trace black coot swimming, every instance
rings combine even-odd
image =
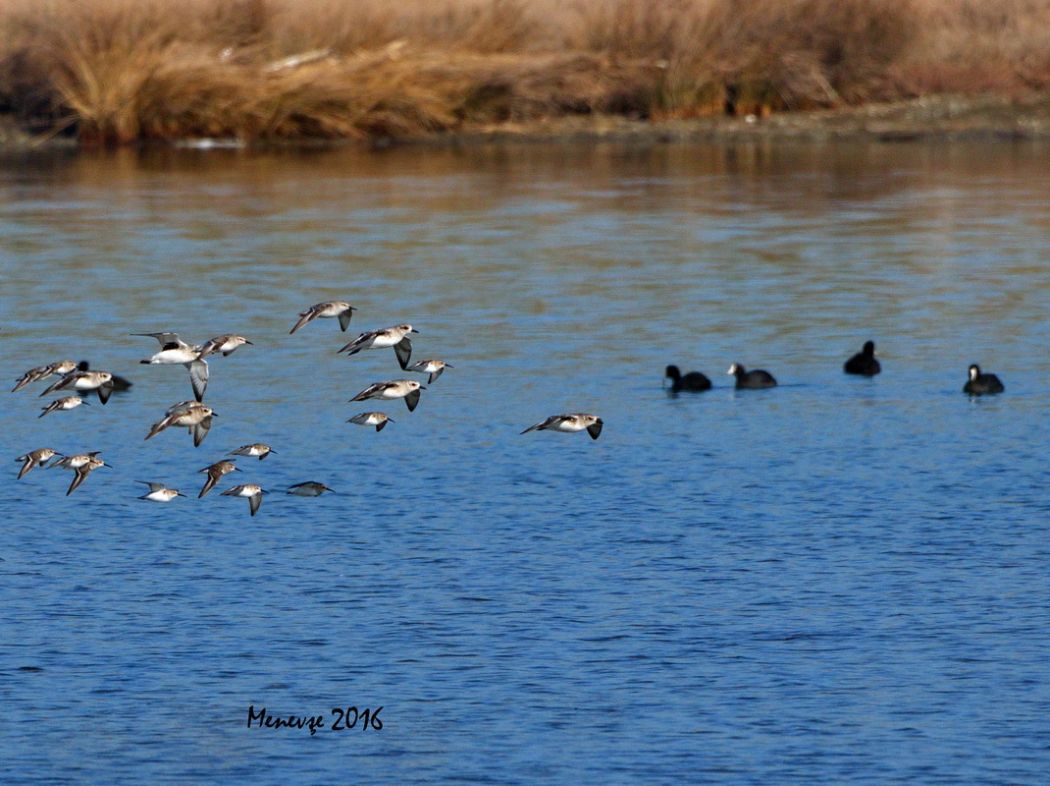
[[[676,393],[684,391],[689,392],[701,392],[711,389],[712,385],[708,377],[701,373],[695,371],[682,375],[679,369],[676,365],[668,365],[664,375],[672,380],[672,392]]]
[[[976,364],[972,364],[969,368],[969,380],[964,384],[963,392],[972,395],[995,394],[1004,392],[1005,389],[1003,384],[995,374],[981,372],[980,367]]]
[[[730,367],[727,373],[736,377],[736,382],[735,387],[738,389],[757,389],[770,388],[777,385],[775,378],[767,371],[759,369],[748,371],[741,365],[737,363],[733,363]]]
[[[849,374],[869,376],[873,376],[880,373],[881,369],[880,363],[875,357],[875,346],[873,341],[867,341],[863,346],[862,351],[854,355],[847,360],[844,365],[844,369],[845,373]]]

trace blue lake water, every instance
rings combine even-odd
[[[1043,783],[1050,768],[1050,520],[1047,409],[1050,397],[1050,148],[1034,144],[698,146],[525,146],[254,154],[222,151],[36,155],[0,158],[0,337],[8,390],[24,369],[68,357],[131,377],[132,392],[38,420],[43,382],[0,397],[0,439],[7,459],[0,494],[0,783],[123,783]],[[256,343],[213,361],[206,402],[220,414],[201,448],[180,428],[142,439],[167,406],[191,396],[184,368],[139,366],[157,344],[127,334],[165,329],[197,341],[230,331]],[[410,415],[402,402],[347,402],[370,382],[404,378],[390,350],[335,354],[357,332],[407,321],[419,328],[414,355],[453,363]],[[44,445],[68,453],[100,449],[108,462],[68,498],[69,471],[36,469],[19,482],[13,457]],[[199,501],[200,468],[256,440],[275,447]],[[602,437],[519,431],[553,413],[593,411],[606,421]],[[358,307],[347,335],[329,318],[287,334],[303,307],[334,298]],[[716,389],[672,398],[661,384],[666,363],[707,372]],[[282,715],[324,715],[321,730],[246,728],[249,706]],[[841,362],[872,337],[885,370],[875,379],[845,377]],[[734,361],[775,373],[779,389],[735,392],[725,369]],[[960,392],[972,361],[1004,379],[1005,395],[972,400]],[[332,731],[333,707],[381,708],[382,729]],[[236,482],[258,482],[271,491],[254,519],[246,501],[218,494]],[[141,481],[163,481],[190,495],[163,506],[139,500]],[[384,409],[397,421],[380,433],[345,422],[353,413]],[[300,480],[322,480],[340,493],[306,500],[282,492]]]

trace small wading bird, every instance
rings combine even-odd
[[[99,401],[104,405],[107,403],[114,388],[112,381],[113,376],[110,372],[74,370],[46,388],[40,395],[41,396],[60,390],[71,388],[79,393],[93,391],[97,393]]]
[[[551,430],[566,433],[573,433],[586,430],[593,440],[599,439],[603,426],[603,420],[595,415],[583,413],[550,416],[546,420],[529,427],[520,433],[524,434],[539,430]]]
[[[38,466],[43,466],[53,457],[63,455],[50,448],[39,448],[15,459],[16,461],[23,462],[17,477],[21,479],[33,469]]]
[[[874,342],[869,340],[864,343],[862,350],[849,358],[844,364],[844,372],[853,375],[873,376],[879,374],[881,370],[881,366],[875,355],[875,346]]]
[[[445,368],[455,368],[452,365],[440,360],[433,359],[419,361],[409,366],[403,366],[407,371],[430,374],[427,380],[428,384],[433,384],[441,375]]]
[[[299,314],[299,318],[288,334],[293,334],[306,324],[318,318],[338,318],[341,329],[345,333],[350,323],[354,308],[349,303],[338,301],[331,301],[316,304],[308,308]]]
[[[403,398],[409,411],[414,411],[419,402],[420,390],[427,389],[416,381],[408,380],[396,380],[385,382],[375,383],[366,388],[353,397],[350,402],[362,401],[372,398],[377,398],[388,400]]]
[[[351,417],[347,422],[365,426],[374,426],[377,432],[381,431],[389,423],[395,422],[384,413],[380,412],[364,412]]]
[[[393,347],[400,367],[404,370],[410,359],[412,350],[411,342],[407,337],[409,333],[419,333],[410,324],[402,324],[397,326],[362,333],[356,338],[338,350],[338,352],[345,352],[349,355],[353,355],[363,350],[372,349],[380,349]]]
[[[199,356],[202,359],[208,355],[216,352],[220,353],[225,357],[230,355],[238,348],[243,345],[253,346],[253,343],[242,336],[230,334],[224,334],[211,339],[201,346],[201,350]]]
[[[316,497],[326,492],[336,493],[334,490],[319,482],[312,481],[308,481],[290,486],[286,493],[292,495],[308,497]]]
[[[64,457],[50,466],[75,470],[75,475],[66,493],[66,497],[78,488],[92,471],[104,466],[108,467],[112,466],[97,457],[99,450],[90,453]]]
[[[71,410],[83,404],[89,403],[76,396],[67,396],[53,401],[44,408],[41,414],[37,418],[41,418],[50,413],[56,411],[66,411]]]
[[[73,361],[64,360],[34,368],[27,371],[18,379],[15,386],[11,392],[16,392],[29,384],[56,374],[64,376],[77,368]]]
[[[113,392],[123,392],[129,390],[133,384],[125,378],[112,373],[110,382]],[[91,371],[88,360],[82,360],[75,365],[77,370],[83,372]]]
[[[248,497],[251,517],[255,515],[261,504],[263,494],[268,493],[256,484],[241,484],[221,492],[222,496]]]
[[[207,473],[207,478],[204,485],[199,493],[198,498],[205,496],[218,482],[225,475],[239,470],[232,460],[221,460],[198,471],[201,473]]]
[[[665,370],[665,378],[670,378],[672,383],[671,388],[672,393],[687,392],[702,392],[711,389],[712,385],[710,380],[704,374],[695,371],[682,375],[677,365],[668,365]]]
[[[995,374],[991,373],[982,373],[980,367],[976,364],[972,364],[968,370],[969,378],[962,391],[973,396],[989,394],[996,394],[1004,392],[1005,388],[1003,384]]]
[[[771,388],[776,386],[777,382],[773,376],[767,371],[759,369],[748,371],[741,365],[737,363],[733,363],[728,370],[726,374],[735,376],[736,380],[735,387],[738,389],[756,389]]]
[[[197,401],[202,402],[209,378],[208,362],[201,357],[202,347],[192,346],[181,340],[176,333],[166,332],[132,334],[130,335],[156,338],[162,349],[147,359],[143,360],[139,363],[154,365],[182,365],[188,369],[192,388]]]
[[[159,483],[143,481],[137,481],[150,487],[150,491],[137,499],[165,503],[169,502],[177,496],[186,496],[177,490],[166,487],[164,483]]]
[[[257,457],[260,461],[264,459],[272,453],[277,453],[271,447],[263,443],[255,443],[242,446],[226,455],[239,455],[249,457]]]
[[[186,401],[175,405],[168,409],[164,418],[154,424],[144,440],[148,440],[171,426],[186,427],[193,437],[194,446],[198,447],[203,441],[211,427],[213,418],[219,416],[210,407],[194,402]]]

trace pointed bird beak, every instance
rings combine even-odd
[[[246,340],[245,341],[244,343],[248,345],[253,345],[254,347],[254,343],[250,341]]]
[[[419,334],[421,332],[413,328],[410,332]]]

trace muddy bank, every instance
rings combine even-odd
[[[386,137],[365,141],[304,139],[244,143],[234,139],[189,139],[172,142],[175,146],[199,149],[318,147],[349,145],[383,147],[400,144],[427,145],[464,145],[505,141],[556,143],[587,141],[604,141],[645,144],[705,142],[868,140],[890,142],[929,140],[1050,140],[1050,94],[1020,98],[943,96],[833,110],[786,112],[766,116],[721,116],[654,121],[632,119],[610,115],[578,115],[525,123],[504,123],[469,126],[424,136]],[[0,114],[0,149],[70,148],[78,145],[71,136],[31,133],[18,125],[13,116]]]
[[[642,143],[663,142],[780,140],[821,141],[844,139],[862,139],[883,141],[987,139],[991,140],[1050,139],[1050,95],[1034,95],[1023,98],[938,96],[906,101],[830,110],[781,113],[762,118],[752,115],[740,117],[710,117],[652,122],[608,116],[572,117],[521,125],[506,124],[468,129],[426,140],[462,143],[478,140],[556,141],[596,139]]]

